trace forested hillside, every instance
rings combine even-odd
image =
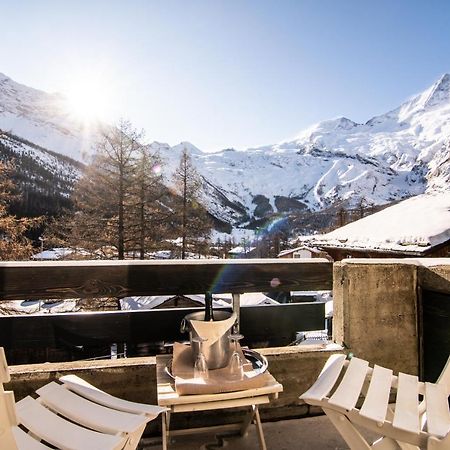
[[[51,216],[59,213],[63,209],[71,207],[70,195],[83,168],[83,164],[63,155],[45,149],[12,134],[0,131],[0,161],[12,165],[13,169],[13,179],[18,194],[17,198],[10,206],[10,212],[19,216],[31,216],[46,215]]]

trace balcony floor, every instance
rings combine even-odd
[[[325,415],[300,419],[296,419],[274,422],[262,423],[268,450],[343,450],[349,448]],[[232,436],[224,439],[223,445],[211,434],[201,434],[175,437],[171,442],[168,450],[210,450],[224,448],[228,450],[259,450],[259,446],[255,426],[251,425],[245,437]],[[150,450],[159,450],[161,445],[153,445],[149,442],[141,449]],[[369,437],[371,441],[375,440],[377,436],[372,433],[361,432],[363,435]]]

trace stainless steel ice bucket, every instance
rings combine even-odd
[[[228,364],[231,354],[231,347],[229,337],[231,333],[231,327],[225,334],[212,345],[203,344],[203,353],[205,356],[207,363],[209,369],[215,369],[224,367]],[[194,320],[204,321],[205,312],[201,311],[186,315],[181,323],[181,332],[189,332],[190,340],[194,360],[194,362],[199,352],[199,343],[193,341],[192,339],[199,336],[189,321]],[[225,311],[214,311],[214,322],[218,322],[229,319],[231,317],[232,313]]]

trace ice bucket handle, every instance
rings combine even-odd
[[[180,331],[181,333],[185,333],[189,331],[188,323],[186,319],[184,318],[183,318],[180,325]]]

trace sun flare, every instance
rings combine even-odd
[[[105,119],[108,109],[109,96],[104,83],[102,85],[101,80],[93,78],[79,78],[68,85],[65,94],[68,101],[70,112],[79,119],[86,121]]]

